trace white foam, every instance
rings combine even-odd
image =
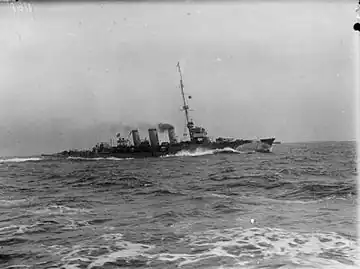
[[[119,233],[116,233],[112,234],[105,234],[101,236],[101,238],[107,241],[113,240],[117,241],[123,239],[123,234]]]
[[[188,157],[186,156],[193,157],[208,155],[211,155],[219,153],[244,153],[246,152],[239,151],[229,147],[225,147],[227,148],[219,149],[211,149],[201,148],[197,148],[193,151],[186,150],[182,150],[178,152],[175,154],[171,154],[163,156],[164,157]]]
[[[238,228],[219,230],[211,230],[195,233],[189,236],[186,240],[191,247],[205,249],[199,253],[190,254],[172,253],[161,253],[158,258],[164,261],[175,261],[181,258],[180,266],[200,262],[204,263],[209,259],[216,257],[224,257],[235,260],[233,267],[225,267],[228,268],[257,268],[256,263],[261,260],[263,264],[260,268],[273,268],[270,264],[283,260],[284,268],[295,268],[299,267],[304,268],[308,267],[315,268],[358,268],[358,261],[356,260],[357,248],[354,241],[350,240],[335,233],[302,233],[290,232],[282,229],[260,228],[253,227],[248,229]],[[352,261],[355,265],[349,265]]]
[[[35,224],[29,225],[12,225],[0,228],[0,235],[4,236],[5,235],[15,235],[24,234],[24,233],[38,229],[39,226],[43,224],[40,222],[36,222]]]
[[[18,199],[16,200],[0,200],[0,207],[11,207],[20,205],[29,203],[33,199]]]
[[[114,161],[121,160],[131,160],[135,158],[119,158],[113,157],[109,157],[104,159],[109,160],[116,160]]]
[[[118,259],[124,259],[129,260],[136,257],[145,255],[145,252],[153,248],[153,246],[129,242],[130,241],[123,240],[123,235],[120,233],[116,233],[112,234],[105,234],[99,237],[96,241],[96,245],[88,244],[75,245],[70,249],[66,249],[60,246],[49,248],[48,251],[59,254],[63,256],[61,260],[65,263],[62,268],[72,269],[76,269],[80,268],[76,261],[84,261],[89,263],[86,268],[90,269],[94,267],[101,267],[110,262],[114,262]],[[106,254],[96,255],[99,250],[103,250],[107,252]],[[99,245],[100,241],[105,241],[106,245]]]
[[[11,226],[0,227],[0,234],[2,235],[6,234],[13,233],[19,230],[19,226],[15,225],[9,225]]]
[[[52,205],[45,208],[34,210],[28,210],[31,212],[35,214],[42,214],[55,215],[59,214],[64,215],[73,215],[81,213],[86,213],[90,212],[90,210],[81,208],[72,208],[60,205]]]
[[[114,161],[131,160],[135,158],[124,158],[108,157],[99,157],[93,158],[77,157],[69,157],[66,159],[73,160],[87,160],[91,161],[106,160]]]
[[[95,261],[90,264],[89,264],[87,268],[90,269],[95,266],[103,266],[105,263],[110,262],[115,262],[117,259],[122,258],[129,258],[139,256],[144,253],[145,250],[149,250],[151,247],[146,245],[140,244],[136,244],[129,242],[123,241],[125,242],[118,242],[117,241],[116,246],[122,248],[121,250],[117,251],[107,254],[99,256]]]
[[[80,268],[79,261],[88,263],[87,268],[102,267],[119,259],[129,262],[129,267],[134,259],[144,259],[150,269],[153,262],[162,261],[176,263],[175,267],[197,268],[199,262],[204,269],[207,264],[212,268],[246,268],[250,269],[263,268],[312,268],[353,269],[358,268],[359,263],[356,259],[357,248],[354,241],[334,233],[308,233],[292,232],[282,229],[252,227],[248,228],[215,229],[190,233],[184,238],[174,244],[179,245],[178,251],[172,252],[163,252],[162,247],[160,254],[155,246],[129,242],[125,240],[123,235],[119,233],[105,234],[96,239],[93,244],[88,242],[76,245],[66,250],[57,248],[49,249],[52,253],[56,252],[64,256],[61,260],[65,263],[62,268]],[[227,266],[222,267],[213,265],[214,260],[226,260]],[[188,226],[188,231],[193,230]]]
[[[35,157],[30,157],[26,158],[14,158],[4,159],[0,159],[0,163],[15,163],[24,162],[35,161],[39,161],[43,160],[43,158]]]
[[[232,197],[222,194],[211,193],[211,196],[222,198],[230,198]]]
[[[32,266],[30,265],[18,264],[16,265],[11,265],[4,268],[5,269],[14,269],[25,268],[29,268]]]
[[[220,153],[222,152],[227,153],[225,152],[234,153],[246,153],[239,150],[228,147],[226,147],[222,149],[216,149],[215,148],[214,153]]]

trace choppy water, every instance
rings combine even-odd
[[[140,160],[100,159],[95,160],[73,159],[59,161],[36,158],[0,159],[0,268],[93,268],[275,268],[358,268],[356,237],[357,215],[356,158],[355,143],[349,142],[289,144],[276,145],[272,154],[224,152],[198,152],[194,154],[183,153],[165,158]]]

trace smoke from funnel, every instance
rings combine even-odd
[[[172,124],[165,123],[161,123],[159,124],[158,125],[159,131],[162,132],[163,132],[170,129],[174,129],[174,126],[170,125]]]

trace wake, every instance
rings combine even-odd
[[[17,163],[24,162],[35,161],[39,161],[43,160],[43,158],[35,157],[24,157],[22,158],[18,157],[14,157],[16,158],[0,159],[0,163]]]

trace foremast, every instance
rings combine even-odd
[[[183,101],[183,105],[182,108],[185,113],[186,123],[186,125],[189,131],[190,139],[193,140],[193,132],[192,132],[194,125],[193,121],[190,119],[189,112],[189,105],[187,104],[184,92],[184,86],[180,64],[178,61],[177,66],[180,77],[180,85],[181,93]]]
[[[178,61],[177,65],[178,71],[180,75],[180,83],[181,93],[183,101],[183,106],[182,108],[185,113],[186,123],[189,132],[190,138],[191,141],[197,143],[202,143],[208,141],[207,134],[207,133],[205,129],[201,127],[195,126],[192,120],[190,119],[189,114],[189,107],[186,100],[184,92],[184,86],[180,64]]]

